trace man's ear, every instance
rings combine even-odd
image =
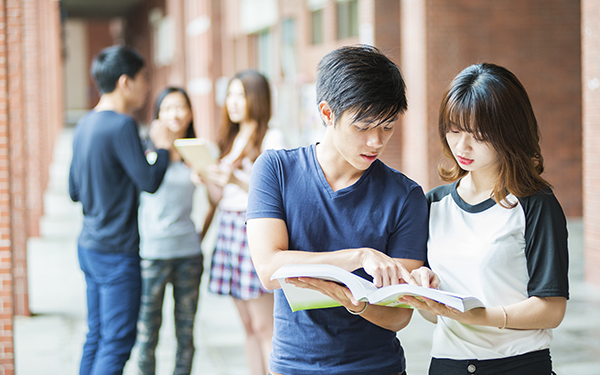
[[[326,101],[321,101],[318,105],[320,115],[326,126],[334,125],[334,121],[335,121],[333,112],[329,105]]]
[[[122,91],[128,91],[129,88],[128,87],[129,81],[131,78],[125,74],[122,74],[119,78],[116,85],[116,88],[118,88]]]

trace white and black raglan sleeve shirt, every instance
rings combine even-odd
[[[473,205],[466,203],[456,192],[457,182],[434,189],[427,194],[429,210],[428,262],[432,270],[437,273],[441,280],[440,289],[477,297],[490,307],[514,304],[533,296],[540,297],[568,297],[568,256],[566,219],[559,203],[549,188],[530,197],[518,198],[510,194],[507,199],[517,205],[511,209],[504,208],[492,199]],[[551,330],[499,330],[494,327],[468,326],[440,316],[434,335],[432,355],[437,358],[468,359],[489,359],[506,357],[548,348],[551,340]]]

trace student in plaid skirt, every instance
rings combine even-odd
[[[250,175],[254,162],[263,150],[274,148],[281,148],[284,142],[281,133],[267,127],[271,115],[270,92],[269,85],[265,77],[252,69],[236,74],[229,82],[223,116],[223,123],[218,144],[221,153],[218,164],[207,167],[206,172],[197,176],[197,181],[206,184],[211,206],[204,225],[203,232],[207,230],[218,207],[220,214],[220,220],[216,245],[212,260],[210,274],[209,291],[218,294],[232,296],[244,326],[246,334],[246,355],[251,375],[264,375],[267,371],[268,357],[271,351],[271,342],[273,326],[273,295],[263,287],[257,275],[251,259],[247,242],[245,222]]]

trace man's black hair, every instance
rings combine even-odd
[[[103,94],[109,93],[115,90],[119,77],[124,74],[134,79],[138,72],[143,68],[145,63],[143,58],[134,50],[130,48],[122,46],[112,46],[101,51],[94,60],[91,67],[91,73],[102,95]]]
[[[353,121],[359,121],[368,119],[378,123],[393,121],[407,109],[406,86],[399,69],[393,62],[376,48],[368,45],[359,45],[357,46],[344,46],[329,53],[319,62],[316,86],[317,102],[326,101],[334,113],[336,120],[346,111],[350,111],[354,116]]]

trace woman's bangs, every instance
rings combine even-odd
[[[450,132],[451,129],[463,132],[474,133],[473,116],[472,109],[468,102],[464,101],[455,101],[448,103],[446,110],[443,114],[444,134]]]
[[[452,103],[445,114],[445,133],[449,132],[451,128],[462,132],[466,132],[471,134],[482,141],[489,142],[492,137],[492,131],[493,127],[486,108],[480,108],[480,105],[475,105],[466,99],[462,101]],[[481,105],[485,106],[485,102]]]

